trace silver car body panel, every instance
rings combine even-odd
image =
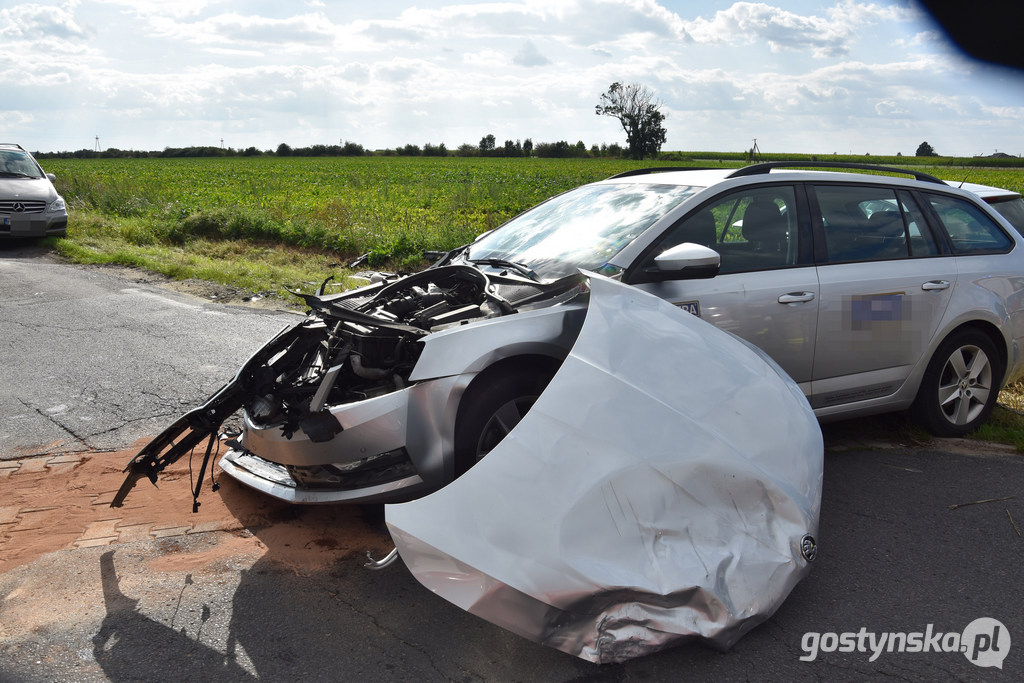
[[[811,382],[814,341],[818,323],[819,291],[817,270],[812,266],[782,269],[758,273],[756,278],[749,273],[722,274],[710,279],[673,281],[635,285],[641,289],[679,305],[695,302],[699,304],[700,318],[751,342],[769,354],[798,384]],[[808,301],[796,303],[781,303],[780,298],[791,292],[805,292],[811,295]]]
[[[480,321],[430,334],[422,339],[424,350],[409,378],[413,381],[481,371],[501,359],[519,355],[543,355],[563,359],[574,342],[585,314],[586,304],[577,303],[558,306],[548,306],[534,310]]]
[[[559,371],[520,424],[474,468],[440,491],[415,501],[386,507],[387,523],[404,562],[424,585],[462,608],[528,638],[594,662],[620,661],[698,637],[724,649],[772,614],[808,570],[818,523],[822,475],[822,440],[817,421],[797,386],[761,351],[647,293],[594,276],[590,306],[580,336]]]

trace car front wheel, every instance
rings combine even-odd
[[[455,435],[455,472],[458,477],[467,471],[495,447],[523,418],[546,387],[553,373],[539,370],[528,370],[514,373],[505,373],[470,391],[464,398],[465,410],[460,412]]]
[[[1003,373],[998,353],[990,337],[977,330],[965,330],[955,334],[943,342],[931,360],[923,378],[913,409],[918,419],[929,432],[938,436],[961,436],[977,428],[988,418],[996,402]]]

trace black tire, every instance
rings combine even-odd
[[[467,471],[496,446],[526,414],[548,384],[553,374],[550,370],[517,368],[490,378],[478,378],[478,384],[471,387],[462,400],[455,430],[455,477],[460,476]]]
[[[919,422],[931,433],[937,436],[962,436],[972,431],[985,422],[995,406],[1003,375],[1002,362],[994,344],[988,336],[979,330],[969,329],[954,333],[941,344],[928,365],[912,409]]]

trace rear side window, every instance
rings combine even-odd
[[[926,224],[919,208],[909,194],[885,187],[865,186],[829,186],[814,187],[821,216],[829,262],[874,261],[936,255],[939,251],[936,242]]]
[[[990,200],[989,204],[1005,218],[1016,228],[1018,232],[1024,235],[1024,199],[1018,197],[1010,199]]]
[[[997,253],[1007,251],[1012,245],[1012,241],[992,219],[982,210],[969,201],[955,197],[928,194],[928,201],[937,214],[950,239],[954,253],[963,254]]]

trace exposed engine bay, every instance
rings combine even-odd
[[[300,326],[294,342],[281,357],[270,361],[267,372],[244,405],[247,414],[258,426],[281,426],[287,436],[301,426],[313,441],[329,439],[332,434],[316,426],[320,420],[326,407],[364,400],[405,388],[422,348],[417,341],[428,333],[474,321],[517,312],[517,307],[577,285],[579,276],[553,286],[527,285],[518,280],[501,285],[473,266],[451,265],[408,276],[357,296],[349,294],[335,297],[303,296],[311,310],[311,317]],[[500,294],[504,290],[515,295],[516,306]]]
[[[257,389],[257,395],[246,406],[249,415],[264,426],[280,422],[291,425],[308,415],[320,412],[324,406],[362,400],[403,388],[420,352],[417,340],[434,329],[474,319],[492,317],[515,311],[507,302],[487,292],[489,279],[477,269],[466,266],[452,266],[428,271],[381,286],[360,296],[331,297],[303,296],[312,311],[312,318],[302,325],[305,330],[295,348],[295,357],[285,374],[274,377],[271,384]]]

